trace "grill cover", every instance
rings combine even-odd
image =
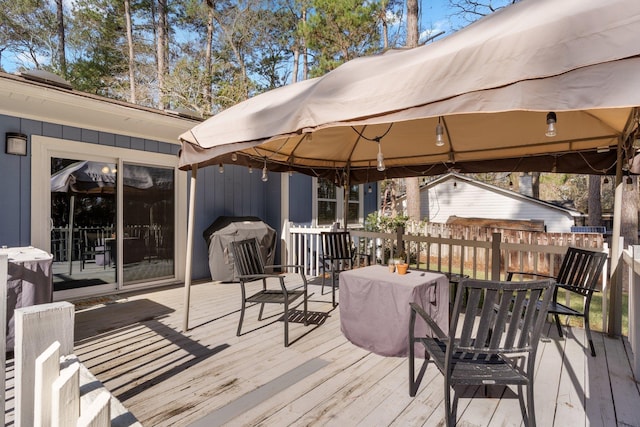
[[[225,282],[237,281],[237,277],[230,246],[230,242],[256,237],[258,241],[262,257],[266,265],[273,265],[276,242],[276,231],[257,217],[242,217],[220,216],[203,232],[203,236],[207,243],[209,251],[209,266],[212,279]]]

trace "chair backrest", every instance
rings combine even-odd
[[[325,259],[336,260],[352,260],[352,254],[351,239],[349,231],[344,231],[340,232],[322,232],[321,235],[323,256]]]
[[[258,242],[256,238],[252,238],[239,241],[231,242],[231,247],[234,259],[234,264],[239,276],[265,274],[264,265],[259,248]]]
[[[491,355],[507,353],[524,352],[535,354],[540,335],[545,321],[547,309],[555,287],[553,279],[523,282],[506,282],[466,279],[461,282],[456,296],[450,328],[450,336],[455,338],[455,345],[446,347],[449,357],[456,352],[468,353],[471,358],[476,358],[478,354]],[[468,293],[466,308],[462,314],[463,300],[464,293]],[[462,321],[462,328],[458,325]]]
[[[557,277],[556,282],[565,286],[571,290],[585,296],[594,290],[597,283],[607,258],[607,254],[603,252],[596,252],[589,250],[570,247],[567,251],[562,263]]]

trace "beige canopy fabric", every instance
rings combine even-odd
[[[232,151],[237,163],[261,168],[265,162],[270,170],[283,172],[291,170],[324,177],[348,174],[351,183],[369,182],[384,178],[436,174],[454,170],[465,172],[498,171],[550,171],[600,174],[614,172],[615,153],[604,148],[615,146],[637,126],[636,108],[640,101],[640,1],[634,0],[525,0],[491,15],[440,41],[410,50],[391,51],[382,55],[351,60],[324,76],[264,93],[218,114],[181,135],[180,168],[232,162]],[[557,113],[557,136],[545,137],[547,112]],[[435,146],[435,128],[439,120],[444,129],[444,147]],[[379,141],[386,168],[380,173],[375,167]]]

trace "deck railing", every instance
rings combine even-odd
[[[382,233],[351,229],[351,235],[358,252],[367,255],[371,263],[385,264],[389,259],[397,258],[401,250],[397,242],[403,242],[405,255],[412,267],[467,275],[472,278],[499,280],[506,278],[506,271],[524,271],[556,275],[563,256],[569,246],[584,247],[609,253],[609,248],[600,235],[586,235],[582,233],[564,233],[560,235],[552,233],[527,239],[514,239],[511,232],[490,232],[480,233],[472,238],[456,238],[433,235],[406,234],[401,229],[394,233]],[[640,380],[640,246],[631,246],[622,252],[621,260],[628,271],[629,280],[628,291],[628,338],[633,357],[631,362],[636,380]],[[304,273],[310,276],[317,276],[323,273],[320,260],[321,250],[320,233],[331,228],[314,228],[289,225],[283,238],[286,243],[287,263],[307,266]],[[610,258],[605,265],[601,278],[602,314],[602,330],[607,331],[608,295],[609,291],[608,280],[610,276]]]
[[[440,228],[438,235],[423,233],[415,229],[409,234],[400,229],[393,233],[384,233],[359,230],[350,230],[357,252],[362,255],[367,255],[370,263],[386,264],[391,259],[398,258],[402,254],[413,268],[418,268],[463,274],[473,278],[498,280],[505,277],[507,271],[523,271],[555,275],[568,246],[584,247],[608,252],[608,248],[600,235],[580,233],[524,233],[511,230],[497,231],[484,229],[467,238],[458,238],[452,233],[445,233],[446,228]],[[320,233],[331,229],[288,225],[284,238],[286,245],[287,263],[306,266],[305,275],[314,276],[322,274]],[[605,288],[607,274],[603,274],[602,283]]]
[[[623,251],[622,259],[627,269],[629,279],[628,312],[628,338],[631,348],[633,356],[631,363],[636,381],[640,381],[640,325],[637,324],[640,320],[640,246],[634,245]]]

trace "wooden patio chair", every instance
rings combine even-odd
[[[241,329],[247,303],[260,303],[260,308],[258,320],[262,320],[264,305],[269,303],[284,304],[284,346],[289,347],[288,325],[290,312],[290,305],[299,298],[303,297],[303,316],[305,327],[308,323],[307,318],[307,282],[303,266],[293,265],[278,265],[264,266],[257,239],[253,238],[230,243],[234,259],[234,265],[237,270],[242,292],[242,303],[240,317],[236,336],[241,336]],[[300,279],[294,286],[285,284],[285,274],[273,273],[267,273],[266,270],[272,268],[295,268]],[[247,297],[245,284],[262,279],[262,290]],[[267,289],[268,279],[276,279],[279,283],[279,288],[273,289]]]
[[[336,305],[335,294],[337,278],[340,272],[353,268],[354,262],[354,252],[352,248],[352,240],[348,231],[337,231],[333,232],[321,232],[322,249],[321,262],[323,270],[321,294],[324,295],[325,277],[328,270],[331,277],[332,297],[332,303],[335,308]]]
[[[457,386],[482,385],[516,385],[525,426],[535,426],[535,414],[533,389],[535,358],[540,335],[545,322],[546,310],[552,297],[554,285],[553,280],[521,282],[504,282],[469,279],[461,281],[456,297],[448,336],[444,333],[422,307],[414,303],[410,303],[411,311],[409,338],[409,395],[415,396],[419,383],[414,374],[415,343],[424,344],[426,359],[431,358],[444,377],[444,395],[447,426],[454,426],[456,422],[457,399],[455,394]],[[435,337],[415,337],[414,330],[416,314],[426,321]],[[466,312],[462,312],[465,291],[469,297]],[[526,390],[526,406],[523,394],[523,386]],[[453,401],[450,389],[454,390]]]
[[[596,354],[591,334],[589,318],[591,300],[594,292],[597,292],[596,286],[607,257],[606,253],[570,247],[564,257],[557,277],[537,273],[515,272],[508,272],[507,280],[511,281],[514,275],[520,275],[538,277],[547,277],[554,278],[557,284],[552,301],[548,310],[548,314],[553,314],[559,336],[563,338],[559,315],[583,317],[586,333],[589,343],[591,354],[594,358]],[[568,292],[574,293],[584,297],[584,303],[581,310],[574,309],[558,302],[558,289],[563,289]]]

